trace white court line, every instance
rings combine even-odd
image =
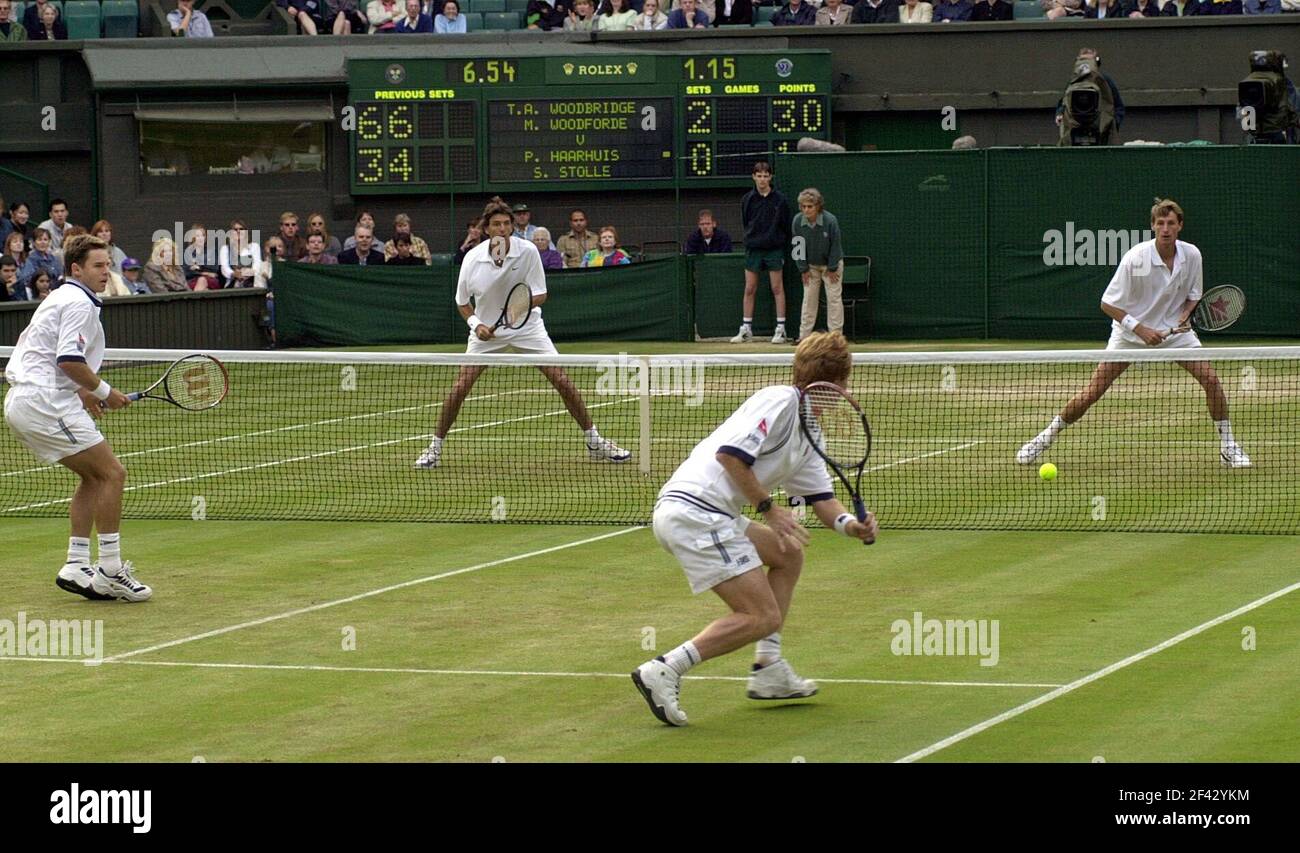
[[[1145,659],[1201,633],[1300,589],[1299,581],[1204,623],[1122,660],[957,733],[897,760],[896,763],[911,763],[927,757],[946,748],[983,732],[997,725]]]
[[[432,433],[422,433],[416,435],[325,451],[218,471],[125,487],[123,492],[148,489],[273,467],[351,452],[419,440],[427,440]],[[567,409],[453,428],[449,433],[465,432],[560,415],[569,414]],[[73,498],[69,497],[2,509],[0,513],[22,512],[27,510],[69,503]],[[638,398],[626,398],[619,400],[587,405],[589,410],[631,402]]]
[[[951,452],[962,450],[985,443],[984,441],[972,441],[950,447],[887,463],[866,468],[864,474],[882,470],[927,458],[942,455]]]
[[[615,537],[645,528],[639,525],[580,540],[465,567],[388,586],[347,597],[285,612],[205,632],[104,658],[103,663],[115,662],[140,655],[197,641],[317,611],[446,578],[564,550]]]
[[[0,656],[0,661],[77,663],[92,666],[102,663],[141,666],[213,669],[291,671],[340,673],[401,674],[498,677],[572,678],[629,678],[629,673],[542,671],[434,669],[430,668],[260,664],[205,662],[124,660],[108,658],[98,662],[92,659]],[[947,687],[1017,688],[1052,688],[1061,685],[1048,683],[1013,683],[837,678],[814,678],[816,682],[824,684]],[[747,676],[708,676],[686,675],[684,680],[741,682],[749,680]]]

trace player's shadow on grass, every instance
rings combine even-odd
[[[791,699],[789,700],[750,700],[749,709],[764,713],[787,712],[797,712],[801,711],[810,712],[819,708],[819,703],[806,700]]]

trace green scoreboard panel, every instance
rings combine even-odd
[[[657,54],[594,57],[551,56],[493,59],[349,60],[348,72],[353,123],[351,130],[351,190],[355,194],[486,192],[736,186],[746,183],[753,161],[774,152],[792,150],[800,137],[830,139],[830,53],[826,51],[763,51],[711,55]]]

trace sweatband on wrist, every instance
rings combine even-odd
[[[1139,324],[1138,318],[1131,314],[1127,314],[1121,322],[1121,325],[1126,329],[1130,331],[1135,331]]]
[[[110,385],[105,381],[101,380],[97,388],[91,392],[97,399],[102,401],[108,398],[112,390]]]
[[[855,520],[855,516],[846,512],[839,515],[834,522],[834,528],[837,533],[848,536],[847,529],[847,525],[851,522]]]
[[[478,326],[483,324],[479,317],[475,314],[472,314],[467,320],[468,325],[471,332],[475,332]]]

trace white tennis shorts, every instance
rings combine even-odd
[[[535,313],[520,330],[498,329],[494,338],[487,341],[480,340],[472,331],[468,338],[467,354],[477,354],[507,352],[515,352],[553,355],[558,353],[546,330],[539,313]]]
[[[707,511],[679,501],[662,499],[656,508],[653,517],[653,531],[660,544],[680,562],[692,591],[696,594],[712,588],[725,581],[760,567],[762,562],[754,545],[744,532],[750,521],[745,518],[732,518]]]
[[[21,443],[43,462],[56,463],[68,456],[81,452],[103,441],[104,437],[91,417],[82,407],[79,397],[51,389],[28,386],[13,386],[7,393],[4,402],[4,418]]]
[[[1106,347],[1107,350],[1128,350],[1181,348],[1200,347],[1201,343],[1195,332],[1191,330],[1173,335],[1167,338],[1159,345],[1152,347],[1144,343],[1135,343],[1125,338],[1120,330],[1112,328],[1112,332]]]

